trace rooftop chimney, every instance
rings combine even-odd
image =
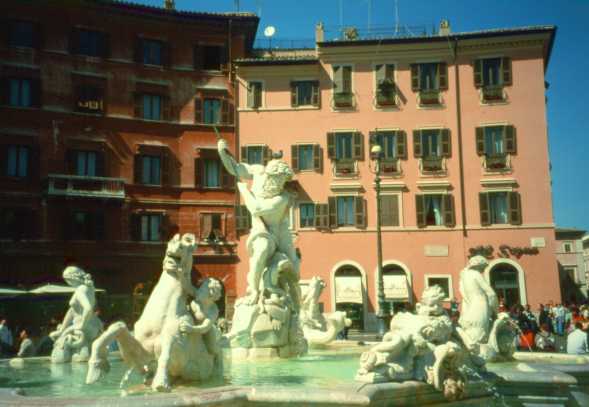
[[[449,21],[447,19],[443,19],[440,24],[439,29],[438,35],[441,36],[446,36],[450,35],[451,32],[450,25]]]
[[[173,0],[164,0],[164,8],[167,10],[175,10],[175,1]]]
[[[316,43],[323,42],[324,40],[324,26],[322,22],[319,22],[316,26],[315,33],[315,37]]]

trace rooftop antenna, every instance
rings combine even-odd
[[[269,50],[271,53],[271,40],[274,35],[276,31],[275,27],[273,26],[267,26],[264,30],[264,35],[267,39],[268,37],[269,45]]]

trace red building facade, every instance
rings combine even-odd
[[[0,284],[28,286],[47,281],[60,281],[63,267],[74,262],[93,274],[97,286],[114,293],[130,293],[137,284],[157,280],[167,240],[175,233],[195,232],[199,244],[194,263],[193,277],[214,276],[224,280],[228,298],[235,297],[234,267],[238,260],[235,249],[234,205],[235,199],[234,183],[224,172],[215,153],[215,125],[230,145],[236,146],[231,60],[249,55],[259,19],[247,13],[190,13],[118,2],[87,0],[68,2],[28,2],[8,0],[0,5],[4,29],[0,45]]]

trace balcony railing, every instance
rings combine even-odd
[[[419,93],[419,101],[420,105],[436,105],[440,104],[440,91],[437,89],[422,89]]]
[[[334,93],[333,97],[334,105],[335,107],[340,108],[348,108],[353,107],[354,102],[353,97],[353,93],[349,92],[345,92],[347,93]]]
[[[48,174],[46,181],[47,186],[46,193],[50,196],[58,196],[90,198],[125,199],[125,183],[124,179],[118,178],[56,174]]]
[[[423,157],[421,163],[423,172],[439,172],[444,170],[443,163],[443,159],[440,157]]]
[[[356,164],[355,160],[347,159],[343,160],[336,160],[334,163],[334,172],[335,176],[351,176],[355,175],[357,171]]]
[[[508,154],[496,154],[494,155],[487,155],[485,158],[485,167],[487,171],[500,171],[509,169]]]
[[[489,102],[504,101],[503,85],[487,85],[482,88],[482,97],[484,101]]]
[[[378,106],[382,107],[395,106],[396,104],[396,96],[394,91],[385,92],[381,91],[378,91],[376,95],[376,101]]]
[[[381,170],[384,175],[395,175],[399,173],[398,160],[395,158],[383,158],[381,162]]]

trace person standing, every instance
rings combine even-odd
[[[17,357],[23,358],[24,357],[31,357],[35,355],[35,350],[34,345],[32,341],[29,337],[28,331],[25,329],[23,329],[20,334],[20,344],[18,354],[17,352]]]
[[[589,351],[587,336],[586,332],[582,330],[582,325],[578,322],[574,324],[575,329],[569,333],[567,340],[567,354],[587,354]]]
[[[6,319],[0,317],[0,355],[8,354],[12,351],[13,345],[13,338],[12,333],[9,327],[8,327]]]
[[[556,334],[562,336],[564,335],[565,331],[566,314],[566,310],[560,302],[555,308],[554,311],[555,322],[556,328]]]

